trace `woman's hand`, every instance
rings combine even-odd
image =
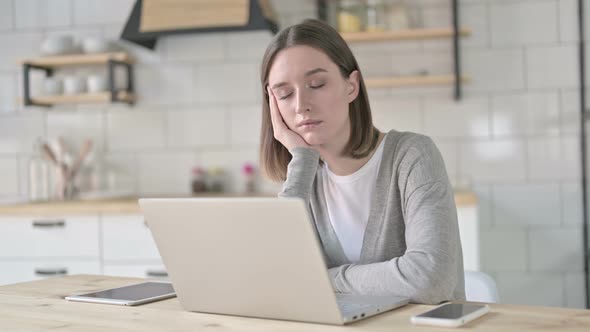
[[[274,135],[274,138],[278,141],[290,151],[296,147],[311,147],[304,140],[300,135],[288,128],[281,115],[279,110],[275,96],[271,88],[267,86],[266,88],[268,93],[269,98],[269,102],[270,112]]]

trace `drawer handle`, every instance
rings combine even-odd
[[[66,275],[68,273],[66,268],[35,268],[35,274],[41,276],[47,276]]]
[[[65,227],[65,220],[61,219],[56,219],[54,220],[34,220],[32,223],[33,227],[40,228],[51,228],[58,227],[62,228]]]
[[[168,275],[167,271],[163,270],[152,270],[148,269],[147,271],[146,269],[146,276],[151,277],[168,277]]]

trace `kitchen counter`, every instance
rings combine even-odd
[[[134,307],[70,302],[63,299],[66,295],[122,286],[144,281],[146,279],[98,276],[92,275],[78,275],[10,285],[0,287],[0,331],[46,331],[56,329],[66,332],[77,331],[195,331],[210,329],[217,331],[339,331],[347,330],[380,331],[442,331],[447,329],[439,327],[413,326],[409,321],[411,316],[425,311],[433,307],[425,305],[410,305],[354,323],[346,327],[294,322],[197,313],[183,311],[177,298],[170,299]],[[485,316],[466,325],[460,329],[486,331],[590,331],[590,310],[557,308],[500,304],[490,304],[491,312]]]
[[[137,197],[130,198],[96,200],[62,201],[0,205],[0,216],[53,216],[103,214],[140,214]],[[477,205],[477,198],[474,193],[466,191],[455,192],[455,199],[457,207],[472,206]],[[238,195],[209,195],[207,196],[195,196],[198,197],[238,197]],[[273,195],[266,195],[262,194],[255,197],[276,197]]]

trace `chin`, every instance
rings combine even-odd
[[[312,146],[316,146],[321,145],[325,143],[325,139],[322,136],[312,132],[308,132],[301,135],[305,142],[310,145]]]

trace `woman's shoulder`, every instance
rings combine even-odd
[[[432,153],[433,150],[438,150],[433,140],[428,136],[421,134],[407,131],[403,132],[391,129],[387,134],[384,149],[389,150],[392,155],[397,155],[401,154],[405,155],[410,154],[415,154]]]
[[[429,136],[412,132],[402,132],[391,130],[387,135],[389,150],[386,155],[384,150],[385,164],[391,167],[391,172],[399,175],[408,174],[417,168],[422,169],[420,173],[429,174],[423,177],[433,177],[438,178],[444,176],[445,168],[443,157],[433,140]]]

